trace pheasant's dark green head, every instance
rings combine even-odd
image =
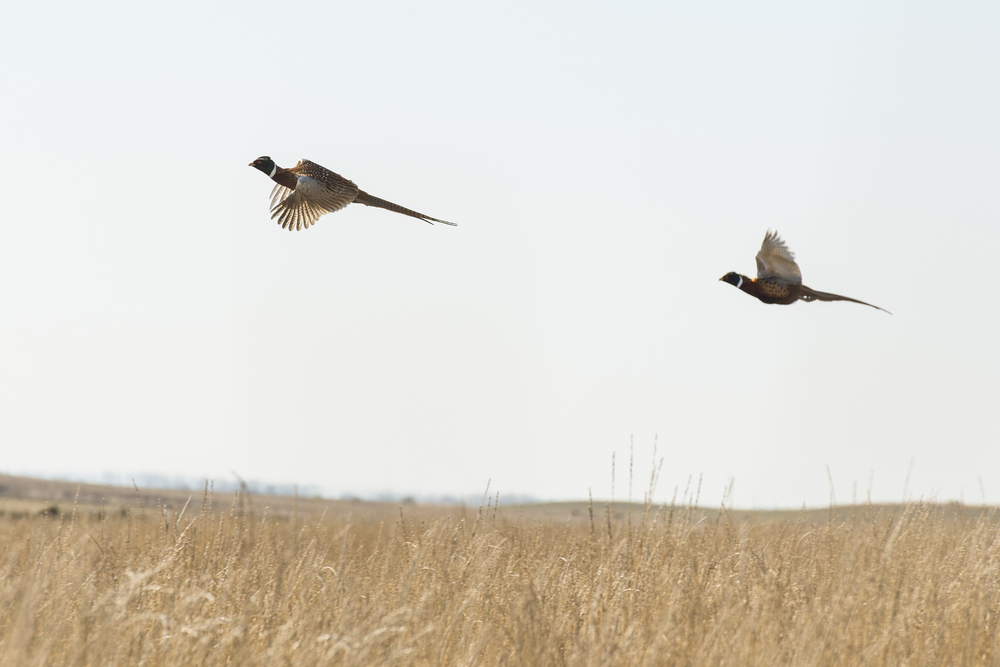
[[[267,156],[261,156],[248,165],[261,171],[270,177],[274,173],[276,166],[273,160]]]
[[[736,287],[740,287],[743,281],[743,279],[741,275],[735,272],[729,272],[718,280],[726,282]]]

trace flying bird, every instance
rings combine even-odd
[[[271,195],[271,215],[284,229],[295,230],[306,228],[315,223],[322,215],[337,211],[352,203],[357,203],[389,210],[432,223],[436,222],[453,226],[457,224],[425,215],[371,195],[361,190],[351,181],[309,160],[300,160],[296,166],[289,169],[279,167],[269,156],[261,156],[248,165],[268,175],[276,184]]]
[[[765,303],[787,305],[799,300],[808,301],[847,301],[864,305],[889,313],[884,309],[852,298],[814,290],[802,284],[801,273],[792,253],[776,232],[768,230],[760,250],[756,255],[757,277],[753,279],[735,272],[728,273],[719,279],[738,288]]]

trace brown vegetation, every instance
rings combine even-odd
[[[920,504],[889,508],[871,506],[771,518],[763,514],[736,517],[724,511],[709,515],[693,507],[638,507],[616,513],[582,505],[584,512],[540,515],[527,508],[437,508],[343,503],[324,514],[299,507],[275,515],[243,498],[217,509],[207,496],[197,513],[147,505],[111,511],[78,507],[37,512],[5,511],[0,521],[0,666],[57,665],[936,665],[996,664],[999,660],[997,624],[1000,607],[1000,545],[995,514]]]

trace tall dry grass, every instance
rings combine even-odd
[[[240,504],[213,510],[208,503],[195,515],[138,508],[109,515],[94,511],[0,518],[0,666],[87,665],[647,665],[979,665],[999,663],[997,623],[1000,617],[1000,546],[996,516],[985,511],[974,516],[920,503],[896,508],[861,507],[817,521],[804,514],[778,520],[736,519],[725,511],[710,519],[694,508],[640,507],[624,517],[602,512],[564,520],[533,518],[530,511],[487,506],[470,512],[409,506],[391,511],[359,504],[349,513],[272,516]]]

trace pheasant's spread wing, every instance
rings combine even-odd
[[[795,261],[793,253],[788,249],[784,241],[774,231],[768,230],[760,250],[756,255],[757,273],[757,280],[795,284],[801,283],[802,278],[800,270]]]
[[[354,183],[310,161],[300,160],[296,166],[290,170],[298,176],[295,190],[290,189],[279,184],[273,189],[271,203],[272,219],[277,218],[278,224],[291,230],[306,228],[315,223],[321,215],[339,210],[353,202],[359,191]]]

